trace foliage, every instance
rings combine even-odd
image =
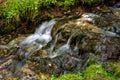
[[[2,6],[2,12],[4,16],[8,19],[9,19],[18,14],[19,10],[18,12],[19,4],[18,0],[9,0],[4,4]],[[14,2],[14,3],[13,4],[13,2]]]
[[[48,18],[54,18],[54,15],[48,13],[48,15],[47,13]]]
[[[95,64],[93,64],[89,66],[83,71],[84,77],[85,80],[111,80],[111,79],[108,75],[106,71],[103,69],[101,65]]]
[[[30,26],[33,22],[33,25],[37,25],[35,24],[39,22],[37,21],[40,21],[40,17],[37,16],[40,16],[40,0],[7,0],[6,2],[2,4],[0,8],[1,10],[0,15],[1,19],[0,24],[1,22],[0,26],[2,29],[0,33],[9,33],[13,31],[14,30],[18,29],[19,27],[23,28],[19,30],[22,30],[24,29],[25,32],[26,27]]]
[[[59,0],[57,4],[60,6],[62,6],[67,7],[75,4],[76,2],[76,0],[66,0],[62,1],[64,0]]]
[[[54,0],[42,0],[42,3],[43,5],[48,7],[49,6],[56,3],[58,1]]]
[[[81,77],[81,73],[70,73],[68,74],[62,75],[59,77],[58,78],[54,76],[51,77],[51,80],[83,80],[82,75]]]
[[[100,0],[81,0],[81,1],[83,4],[88,3],[86,4],[91,5],[96,2],[100,2]]]
[[[0,6],[0,12],[1,10],[0,14],[1,22],[0,20],[1,25],[0,23],[0,28],[3,28],[0,30],[0,34],[4,34],[9,33],[13,31],[18,31],[24,33],[32,32],[30,31],[25,31],[27,30],[32,26],[30,25],[34,26],[38,26],[38,24],[39,24],[41,20],[54,18],[54,14],[53,16],[50,11],[50,14],[48,11],[47,13],[45,12],[45,15],[42,15],[42,14],[49,9],[54,10],[54,8],[59,8],[59,10],[68,11],[68,15],[69,13],[71,8],[72,8],[78,4],[82,2],[83,4],[87,4],[86,3],[91,5],[95,2],[100,1],[98,0],[6,0],[6,2],[2,3]],[[33,28],[33,26],[31,30],[35,29]],[[11,27],[12,25],[12,29]]]
[[[66,9],[70,7],[71,6],[76,5],[74,4],[79,1],[74,0],[45,0],[43,1],[42,2],[43,6],[47,6],[45,7],[49,8],[53,5],[59,7],[63,7],[61,8]]]
[[[31,9],[33,14],[35,14],[31,16],[34,16],[37,11],[38,13],[39,4],[39,0],[34,0],[36,1],[32,0],[8,0],[7,2],[2,5],[2,11],[4,16],[8,19],[10,19],[14,17],[15,16],[20,15],[25,12],[29,10],[31,11]]]
[[[91,4],[100,0],[7,0],[2,6],[2,11],[1,11],[6,18],[9,19],[13,18],[14,16],[18,17],[16,16],[24,13],[27,12],[29,12],[25,14],[28,14],[29,13],[31,18],[31,16],[33,16],[32,19],[36,17],[38,15],[38,11],[41,11],[38,9],[41,9],[39,8],[43,6],[41,5],[48,7],[52,6],[50,5],[60,6],[64,8],[75,5],[75,4],[80,2],[81,1],[84,5],[84,3]],[[26,18],[26,15],[25,16]]]
[[[120,78],[120,61],[116,62],[108,62],[106,66],[105,64],[105,68],[107,72],[108,72],[110,76],[118,78]]]
[[[20,14],[23,13],[24,13],[29,10],[33,11],[32,12],[32,14],[33,12],[32,16],[35,16],[33,15],[34,13],[35,15],[38,11],[38,9],[41,5],[42,3],[45,7],[46,5],[48,7],[53,4],[54,5],[56,5],[64,7],[68,7],[72,5],[76,5],[74,4],[80,2],[77,0],[6,0],[8,1],[4,4],[2,6],[3,9],[2,10],[4,16],[8,19],[14,18],[12,17]],[[86,3],[91,4],[98,1],[99,0],[80,0],[84,3]]]
[[[48,76],[45,74],[41,73],[40,75],[37,75],[36,80],[49,80],[49,76]]]
[[[29,14],[31,15],[29,16],[33,16],[32,19],[36,17],[38,13],[37,13],[40,7],[42,7],[42,5],[48,7],[50,7],[52,5],[58,6],[62,6],[64,8],[74,5],[76,4],[74,3],[79,3],[81,1],[82,3],[86,3],[91,4],[100,0],[8,0],[2,5],[2,12],[4,16],[8,19],[10,19],[14,17],[15,16],[22,14],[26,12],[29,12],[27,13],[26,14],[30,13]]]
[[[105,69],[102,65],[98,64],[91,64],[87,67],[86,68],[82,73],[69,73],[64,75],[58,76],[60,77],[53,76],[52,75],[51,80],[119,80],[120,78],[120,70],[119,65],[120,67],[120,61],[116,62],[113,63],[112,61],[111,63],[109,62],[106,66],[105,64]]]

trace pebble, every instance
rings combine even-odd
[[[2,77],[4,76],[0,75],[0,79],[4,78]]]

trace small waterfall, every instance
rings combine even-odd
[[[48,50],[51,55],[56,45],[58,40],[58,36],[59,36],[61,32],[57,34],[56,33],[55,39],[53,43]]]
[[[106,36],[108,36],[108,37],[120,37],[120,35],[118,34],[116,34],[120,32],[119,26],[120,24],[115,25],[108,27],[110,28],[110,30],[107,30],[105,26],[104,29],[103,28],[97,28],[100,31],[103,32]],[[84,14],[83,13],[81,19],[80,20],[82,20],[82,21],[87,21],[90,22],[95,25],[95,19],[100,19],[100,17],[102,17],[100,14],[98,15],[94,13],[84,13]],[[110,7],[111,9],[118,9],[118,8],[120,9],[119,7],[120,6],[120,3],[117,3],[115,6],[112,7]],[[115,27],[114,26],[115,26]],[[114,28],[113,27],[114,27]],[[114,29],[115,28],[115,29]]]
[[[35,33],[42,34],[49,34],[50,35],[51,34],[51,30],[54,24],[55,24],[55,20],[57,19],[54,19],[48,22],[49,21],[47,21],[42,24],[38,29],[36,29]]]
[[[73,51],[73,54],[77,54],[78,56],[79,52],[79,46],[78,48],[80,40],[78,40],[77,39],[76,44],[72,51]]]
[[[69,38],[66,44],[62,46],[54,52],[50,53],[49,58],[54,58],[63,54],[67,54],[72,53],[70,45],[72,38],[75,33],[73,33]]]
[[[20,44],[21,47],[26,47],[32,44],[38,45],[37,44],[37,43],[40,44],[44,45],[45,44],[52,40],[52,38],[50,34],[51,34],[51,30],[53,26],[55,23],[55,19],[52,20],[48,22],[47,21],[43,23],[42,24],[38,29],[36,29],[35,33],[29,36],[23,40]]]
[[[26,57],[30,56],[29,57],[35,52],[38,50],[39,50],[43,47],[49,42],[52,40],[51,34],[51,30],[53,26],[55,23],[55,19],[51,20],[52,21],[42,23],[42,25],[37,29],[36,29],[35,33],[29,36],[23,40],[20,44],[20,46],[23,50],[31,45],[34,46],[35,46],[32,50],[27,53],[26,56]]]
[[[94,24],[95,22],[94,23],[94,18],[101,17],[99,15],[92,13],[85,13],[81,15],[83,16],[82,17],[81,20],[91,22]]]
[[[13,60],[13,62],[11,66],[11,70],[14,72],[15,72],[20,69],[24,64],[25,66],[26,60],[30,57],[31,57],[32,54],[39,50],[43,47],[47,45],[47,43],[51,41],[52,40],[51,31],[54,25],[57,20],[58,19],[54,19],[48,22],[47,21],[43,23],[42,24],[38,29],[37,28],[34,34],[32,34],[21,41],[19,45],[19,49],[17,51],[15,56]],[[27,48],[31,47],[32,47],[32,49],[30,48],[30,50],[26,50]]]
[[[54,42],[50,47],[48,50],[49,52],[49,58],[52,58],[56,56],[56,54],[57,53],[53,52],[57,43],[58,39],[58,37],[61,32],[57,34],[56,34]]]

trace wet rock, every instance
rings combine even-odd
[[[93,13],[86,13],[82,15],[78,18],[76,19],[64,19],[60,21],[53,27],[52,31],[51,35],[52,33],[53,40],[51,41],[40,50],[36,51],[35,52],[28,60],[29,62],[26,61],[23,67],[17,76],[24,80],[25,79],[32,80],[36,79],[36,78],[35,74],[39,72],[44,72],[48,74],[51,74],[56,73],[57,75],[64,74],[75,71],[83,71],[88,65],[93,63],[106,64],[107,61],[112,60],[118,60],[120,57],[120,20],[119,16],[110,12],[102,12],[97,14]],[[14,39],[7,44],[11,46],[17,45],[26,37],[21,35],[20,36]],[[67,44],[68,39],[70,39],[69,47],[68,51],[64,51],[62,48],[62,51],[58,51],[62,46]],[[35,45],[28,45],[28,46],[25,50],[29,52],[30,51],[34,49]],[[60,55],[55,53],[57,56],[51,58],[49,57],[50,53],[52,53],[55,52],[61,53]],[[25,58],[22,56],[17,56],[16,59],[18,58],[21,60]],[[7,54],[8,51],[1,50],[1,53],[4,54],[3,53]],[[59,35],[55,44],[54,44],[57,33]],[[13,50],[12,53],[16,53],[13,55],[17,55],[16,54],[17,49],[15,50]],[[49,50],[52,45],[55,45],[51,51]],[[71,35],[74,34],[75,32],[75,34],[70,40]],[[97,68],[97,65],[91,68]],[[98,78],[102,79],[101,76]],[[3,64],[0,64],[0,68],[1,66]],[[1,55],[0,56],[1,58],[3,55]],[[103,76],[105,75],[102,72]],[[1,61],[2,63],[2,59],[0,59]],[[27,67],[25,66],[27,65],[28,65]],[[101,66],[100,69],[101,71]],[[31,73],[33,74],[29,74],[30,73]]]

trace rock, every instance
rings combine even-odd
[[[1,74],[0,77],[1,80],[3,78]]]
[[[55,25],[52,30],[52,34],[53,40],[40,50],[36,52],[35,53],[31,58],[29,58],[28,62],[26,61],[27,66],[28,70],[26,69],[22,69],[21,72],[19,72],[22,77],[22,79],[24,75],[22,73],[28,74],[23,78],[28,79],[32,79],[29,74],[32,69],[34,74],[37,72],[44,72],[48,74],[51,74],[56,73],[57,75],[69,72],[79,71],[83,71],[88,65],[93,63],[106,64],[107,61],[112,60],[119,60],[120,56],[120,17],[110,12],[102,12],[97,14],[93,13],[86,13],[76,19],[77,18],[65,19],[61,20],[57,23]],[[51,51],[55,52],[62,46],[66,44],[69,38],[71,37],[70,46],[69,50],[67,54],[62,54],[50,59],[49,57],[48,57],[50,53],[48,49],[49,49],[52,44],[53,46],[54,40],[55,42],[55,37],[58,33],[59,35],[57,39],[58,39],[53,50]],[[19,35],[19,36],[8,43],[8,45],[13,46],[19,44],[19,42],[26,36],[24,35]],[[31,45],[25,50],[28,51],[28,52],[36,46],[33,45],[32,47]],[[77,52],[75,51],[74,50],[75,47],[77,42]],[[4,52],[6,51],[4,51],[0,53],[6,53],[10,51]],[[15,54],[17,49],[12,52]],[[97,70],[97,65],[96,65],[92,68],[96,67]],[[22,60],[23,58],[24,57],[19,58]],[[73,34],[74,34],[72,37],[70,36]],[[100,69],[101,71],[101,66]]]

